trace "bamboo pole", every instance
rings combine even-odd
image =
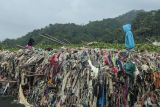
[[[69,40],[63,39],[70,44],[72,43],[68,41]]]
[[[63,44],[67,44],[66,43],[60,40],[58,40],[58,39],[47,34],[44,34],[47,36],[51,38],[52,39],[54,39],[59,42]]]
[[[58,43],[63,45],[65,45],[60,42],[48,37],[43,35],[40,35],[40,36],[48,39]]]

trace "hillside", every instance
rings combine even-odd
[[[83,42],[98,41],[100,41],[110,43],[120,43],[124,42],[124,34],[122,30],[122,25],[126,23],[132,23],[133,27],[133,31],[137,42],[146,42],[145,38],[158,39],[159,35],[160,37],[160,31],[157,29],[160,29],[160,10],[154,11],[146,12],[142,10],[134,10],[115,18],[104,19],[100,21],[92,21],[85,25],[77,25],[73,23],[63,24],[51,24],[45,27],[46,28],[37,29],[31,32],[30,32],[24,36],[15,40],[11,39],[8,39],[2,42],[2,44],[7,46],[8,47],[15,47],[17,43],[18,44],[21,45],[25,45],[30,37],[34,38],[36,42],[36,44],[54,44],[56,43],[46,39],[39,36],[41,34],[47,34],[57,38],[63,41],[64,39],[68,40],[72,43],[75,44]]]

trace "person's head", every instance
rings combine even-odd
[[[30,38],[28,42],[29,47],[30,46],[33,46],[34,42],[35,42],[33,38]]]
[[[131,24],[126,24],[124,25],[123,26],[123,30],[125,33],[129,31],[131,31]]]

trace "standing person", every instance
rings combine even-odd
[[[131,30],[131,24],[127,24],[123,25],[123,30],[125,33],[125,46],[127,50],[130,50],[134,48],[135,46],[133,34]]]
[[[33,38],[30,38],[26,46],[26,48],[31,49],[32,49],[32,47],[34,43],[35,42]]]

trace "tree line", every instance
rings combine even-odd
[[[78,25],[73,23],[63,24],[49,24],[49,25],[45,27],[40,29],[36,29],[31,32],[27,33],[26,35],[16,39],[7,39],[3,41],[0,43],[0,47],[16,47],[17,43],[19,45],[25,45],[29,39],[30,38],[32,37],[35,41],[35,45],[42,44],[53,44],[57,44],[57,43],[41,37],[40,35],[42,34],[46,34],[55,37],[60,40],[63,41],[67,40],[71,42],[73,44],[79,44],[85,42],[90,42],[94,41],[108,43],[124,43],[124,34],[122,29],[122,25],[127,23],[131,23],[133,28],[132,30],[134,34],[135,40],[138,43],[147,43],[146,38],[151,39],[152,41],[156,40],[160,40],[160,10],[156,10],[148,12],[146,12],[142,10],[134,10],[115,18],[104,19],[102,20],[92,21],[85,25]]]

